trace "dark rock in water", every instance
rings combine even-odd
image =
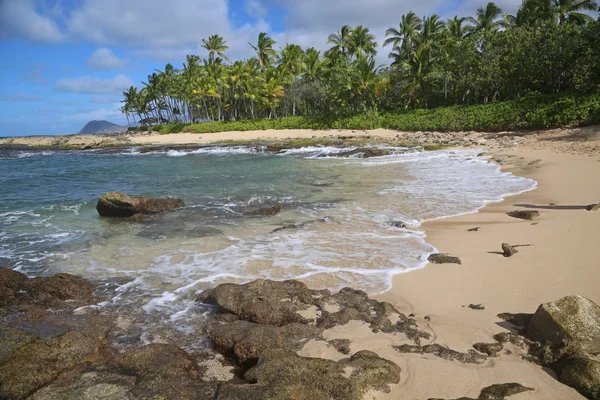
[[[279,204],[275,204],[275,205],[268,207],[266,207],[251,211],[247,212],[246,214],[250,216],[272,216],[278,214],[281,210],[281,205]]]
[[[302,222],[295,224],[288,224],[281,227],[275,229],[270,232],[272,233],[276,233],[285,230],[291,230],[300,229],[305,227],[311,222],[309,221],[305,221],[307,222]]]
[[[208,226],[191,225],[191,226],[184,223],[177,223],[177,221],[158,221],[147,226],[146,226],[137,233],[137,236],[156,240],[168,238],[199,238],[215,236],[223,233],[219,229]]]
[[[136,197],[117,192],[109,192],[99,198],[96,208],[100,215],[106,217],[131,217],[137,214],[154,214],[173,210],[184,207],[184,202],[178,199],[156,198]]]
[[[45,306],[49,307],[65,300],[75,300],[89,304],[94,300],[92,294],[95,289],[94,285],[81,278],[68,274],[58,274],[48,278],[43,277],[39,278],[28,279],[24,274],[8,269],[0,269],[0,307],[37,303],[41,306]]]
[[[513,211],[506,214],[514,218],[522,219],[527,220],[533,220],[539,217],[540,215],[539,211],[535,210],[516,210],[518,211]]]
[[[494,343],[476,343],[472,346],[478,351],[484,353],[491,357],[496,357],[498,352],[502,351],[504,347],[502,343],[498,342]]]
[[[346,355],[350,354],[351,351],[350,348],[351,341],[348,339],[332,339],[334,340],[329,340],[328,343],[332,346],[339,352]]]
[[[506,257],[511,257],[519,252],[517,250],[512,246],[507,243],[502,243],[503,256]]]
[[[565,297],[555,302],[544,303],[539,306],[526,329],[526,335],[529,339],[542,342],[547,342],[560,347],[569,347],[573,351],[584,354],[600,354],[600,306],[585,297],[576,295]]]
[[[215,288],[203,292],[198,296],[198,300],[206,303],[218,305],[223,312],[234,314],[239,318],[246,321],[272,325],[281,326],[291,323],[304,323],[309,321],[296,312],[306,309],[311,306],[321,306],[324,297],[331,296],[328,290],[310,290],[304,283],[292,280],[279,282],[267,280],[256,280],[243,285],[233,284],[221,284]]]
[[[469,304],[469,306],[468,307],[474,310],[485,310],[485,306],[481,304]]]
[[[360,148],[338,153],[335,155],[338,157],[344,157],[357,156],[361,158],[368,158],[385,156],[393,154],[392,150],[387,149],[365,148]]]
[[[316,338],[320,336],[321,330],[311,325],[300,324],[294,323],[279,327],[271,325],[262,325],[246,321],[239,320],[231,323],[214,325],[209,328],[209,338],[217,350],[225,354],[231,354],[235,356],[238,363],[242,364],[251,359],[256,359],[267,349],[300,350],[308,340]]]
[[[569,357],[559,362],[555,369],[558,375],[559,381],[577,390],[585,396],[591,399],[600,399],[600,361],[585,357]]]
[[[437,344],[431,344],[423,346],[403,344],[403,345],[393,346],[395,350],[401,353],[433,354],[438,357],[448,360],[455,360],[463,363],[480,364],[486,361],[487,357],[473,350],[470,350],[466,353],[462,353]]]
[[[0,398],[15,399],[24,399],[34,391],[56,379],[61,373],[97,360],[99,360],[102,341],[98,339],[80,332],[71,331],[57,337],[46,340],[35,340],[25,344],[12,353],[12,357],[0,366]]]
[[[521,393],[535,390],[516,383],[506,383],[502,384],[498,384],[487,387],[483,389],[480,393],[479,397],[475,399],[464,397],[454,400],[505,400],[505,398]],[[427,400],[445,400],[441,399],[431,398]]]
[[[407,227],[407,224],[403,221],[390,221],[389,224],[394,227],[403,229]]]
[[[354,354],[349,361],[343,361],[337,362],[324,359],[300,357],[293,352],[279,349],[269,349],[262,354],[256,366],[245,373],[244,378],[253,384],[247,385],[223,384],[219,390],[219,400],[277,400],[300,399],[361,400],[365,393],[370,390],[389,391],[388,385],[399,383],[401,370],[397,365],[370,352],[364,351]]]
[[[137,382],[132,391],[134,398],[155,399],[163,398],[168,399],[187,399],[191,400],[200,399],[213,399],[216,391],[216,385],[202,381],[200,369],[195,361],[184,351],[175,345],[155,343],[144,347],[127,351],[116,356],[114,361],[125,371],[137,377]]]
[[[138,213],[124,219],[128,222],[137,223],[147,223],[153,221],[153,219],[152,215],[144,214],[140,214]]]
[[[598,204],[593,204],[586,206],[586,210],[589,211],[599,211],[600,209],[600,203],[596,203]]]
[[[448,263],[457,264],[461,264],[461,260],[457,257],[451,256],[447,254],[432,254],[428,257],[428,261],[435,264],[450,264]]]

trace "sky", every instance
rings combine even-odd
[[[397,27],[402,15],[412,10],[419,15],[439,14],[444,17],[473,15],[483,0],[336,0],[23,0],[0,0],[0,132],[0,136],[77,133],[90,120],[105,120],[126,126],[126,118],[119,112],[122,91],[132,85],[140,86],[155,69],[163,70],[168,62],[181,69],[187,54],[208,55],[201,47],[202,39],[214,34],[223,35],[229,47],[227,56],[233,60],[251,57],[253,53],[247,42],[256,42],[259,32],[266,32],[277,41],[276,48],[292,43],[325,51],[327,37],[346,24],[353,26],[360,24],[369,27],[379,43],[383,42],[386,28]],[[514,13],[522,0],[497,0],[496,4],[506,12]],[[378,49],[377,64],[386,64],[389,48]]]

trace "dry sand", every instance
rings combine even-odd
[[[585,135],[583,139],[577,131],[554,131],[523,138],[516,147],[493,146],[492,151],[501,160],[515,160],[505,170],[537,180],[538,189],[489,205],[478,213],[426,223],[423,227],[427,233],[429,242],[439,250],[460,257],[463,264],[428,265],[423,269],[395,276],[392,290],[377,297],[395,305],[406,314],[414,313],[421,328],[427,328],[433,335],[432,343],[437,343],[465,353],[476,342],[490,343],[494,334],[508,331],[511,326],[496,316],[503,312],[518,312],[533,313],[540,303],[555,300],[567,295],[580,294],[600,304],[600,253],[596,247],[600,236],[600,212],[586,211],[583,206],[600,201],[600,153],[597,135]],[[503,354],[480,365],[470,365],[426,355],[397,353],[391,346],[411,342],[392,335],[373,334],[364,323],[352,323],[326,332],[328,338],[346,338],[352,340],[351,351],[372,350],[402,367],[402,381],[388,394],[375,397],[387,399],[411,399],[477,397],[482,388],[493,384],[516,382],[535,390],[510,397],[515,400],[528,399],[551,400],[585,399],[578,392],[558,382],[552,372],[521,359],[523,349],[511,348],[512,354]],[[301,355],[340,358],[340,354],[321,343],[312,342],[303,349]],[[541,211],[541,217],[533,222],[510,218],[505,212],[517,210],[535,209]],[[505,258],[499,253],[503,242],[532,245],[518,248],[519,253],[511,258]],[[478,311],[465,307],[472,303],[485,305],[485,310]],[[473,227],[482,227],[478,232],[468,232]]]

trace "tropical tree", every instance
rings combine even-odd
[[[225,54],[225,52],[228,48],[225,41],[223,37],[215,34],[207,38],[202,40],[203,43],[202,47],[209,51],[209,61],[212,65],[215,59],[215,53],[221,58],[227,61],[230,61]]]
[[[504,22],[501,17],[502,11],[495,3],[490,2],[484,7],[479,7],[476,12],[476,17],[467,17],[467,21],[473,25],[472,30],[474,32],[483,31],[496,30],[503,26]]]
[[[392,49],[394,50],[398,47],[404,54],[408,53],[409,49],[412,45],[413,40],[417,33],[421,28],[421,24],[422,20],[412,11],[407,14],[402,16],[398,29],[394,28],[390,28],[385,31],[386,39],[383,44],[384,47],[390,44],[392,45]]]
[[[446,21],[446,27],[449,37],[455,39],[461,39],[465,37],[470,31],[470,27],[463,24],[467,21],[467,17],[461,17],[455,16],[455,17]]]
[[[249,44],[257,54],[258,60],[261,70],[265,71],[264,70],[271,65],[277,54],[273,47],[276,43],[267,33],[261,32],[258,37],[257,44],[256,46],[250,43]]]
[[[359,25],[352,29],[348,46],[348,51],[349,55],[354,56],[358,58],[364,58],[376,55],[377,51],[376,52],[377,43],[375,40],[375,36],[371,34],[368,28]]]
[[[593,17],[580,11],[598,11],[598,4],[593,0],[551,0],[552,7],[556,16],[557,16],[559,24],[568,23],[584,24],[584,23],[593,21]]]

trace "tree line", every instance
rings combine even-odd
[[[524,0],[516,15],[506,14],[492,2],[478,9],[474,17],[455,17],[444,21],[437,15],[418,17],[413,11],[401,16],[398,26],[387,29],[383,48],[389,48],[390,66],[378,66],[375,61],[377,42],[373,34],[364,26],[344,26],[326,39],[331,48],[322,53],[313,47],[304,49],[295,44],[288,44],[276,51],[276,41],[266,33],[260,33],[255,43],[248,43],[256,54],[253,58],[231,62],[227,56],[228,45],[223,37],[215,34],[201,41],[207,58],[189,54],[181,70],[169,64],[162,70],[154,70],[140,89],[133,86],[125,91],[122,110],[130,122],[148,125],[159,123],[185,123],[211,121],[236,121],[297,115],[333,117],[352,115],[367,111],[388,111],[456,105],[480,104],[541,94],[567,93],[583,95],[600,92],[600,17],[596,21],[591,15],[599,10],[595,0]]]

